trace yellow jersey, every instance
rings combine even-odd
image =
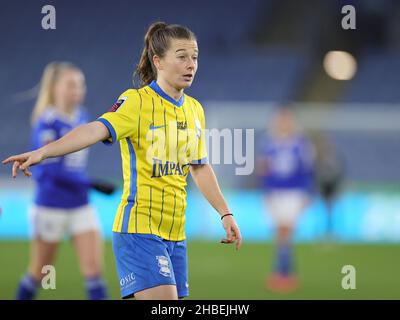
[[[154,80],[152,83],[139,89],[130,89],[121,94],[117,101],[110,110],[97,119],[107,127],[110,133],[110,138],[104,142],[108,144],[119,141],[121,153],[124,184],[122,197],[113,225],[113,232],[152,234],[157,235],[167,240],[180,241],[185,239],[186,181],[190,164],[202,164],[207,163],[207,154],[204,130],[205,126],[204,112],[200,102],[185,94],[177,101],[167,95]]]

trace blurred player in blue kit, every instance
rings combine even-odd
[[[266,287],[272,291],[287,292],[295,290],[299,284],[294,270],[292,240],[293,231],[299,217],[311,200],[314,178],[314,148],[307,138],[298,129],[292,112],[289,106],[278,110],[272,121],[271,129],[261,142],[259,156],[257,163],[257,170],[261,185],[265,193],[266,206],[272,217],[276,230],[276,249],[273,269],[273,273],[267,278]]]
[[[86,149],[61,157],[48,159],[41,164],[34,167],[32,171],[35,182],[35,190],[34,203],[30,210],[30,214],[32,225],[32,238],[28,271],[21,280],[18,287],[16,298],[25,300],[35,298],[43,276],[42,269],[44,265],[53,265],[59,244],[67,233],[70,236],[76,251],[79,260],[81,273],[85,278],[85,286],[88,299],[104,299],[108,298],[106,286],[102,278],[102,266],[103,254],[102,241],[99,222],[94,209],[89,204],[88,193],[91,187],[105,194],[111,194],[114,190],[114,186],[100,181],[94,182],[89,179],[86,168],[88,159],[88,150]],[[85,96],[86,88],[84,76],[80,69],[69,63],[63,62],[59,63],[53,62],[46,67],[43,74],[38,98],[32,114],[32,149],[38,148],[60,138],[74,128],[88,121],[88,116],[81,104]]]

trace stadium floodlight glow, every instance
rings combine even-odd
[[[323,61],[323,65],[326,73],[332,78],[336,80],[349,80],[353,78],[357,70],[357,62],[353,55],[348,52],[344,51],[329,51],[325,56]]]

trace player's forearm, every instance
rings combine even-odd
[[[44,158],[49,158],[56,157],[64,155],[75,152],[90,146],[109,137],[109,133],[106,127],[101,123],[97,121],[87,123],[74,129],[61,138],[55,141],[44,146],[40,150],[43,152]]]
[[[221,191],[216,177],[211,165],[207,164],[201,165],[192,165],[190,168],[191,174],[197,186],[207,200],[218,212],[222,216],[223,214],[230,213],[229,208],[223,196]]]

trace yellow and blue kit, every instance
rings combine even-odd
[[[110,143],[120,141],[124,183],[123,195],[116,216],[113,227],[113,232],[155,234],[167,240],[179,241],[185,239],[184,225],[185,221],[186,195],[185,187],[190,163],[206,163],[207,157],[204,134],[204,113],[201,104],[187,95],[183,95],[179,101],[175,101],[164,93],[155,81],[148,86],[138,89],[130,89],[124,92],[110,111],[102,115],[98,120],[106,125],[111,134]]]
[[[113,224],[114,240],[114,248],[120,280],[123,297],[156,284],[177,284],[179,294],[187,295],[187,280],[186,242],[185,237],[186,182],[190,165],[208,163],[204,130],[205,124],[203,108],[197,100],[185,94],[177,101],[167,95],[154,80],[152,83],[139,89],[130,89],[122,93],[110,110],[97,119],[109,129],[110,139],[103,142],[108,144],[120,141],[121,154],[124,182],[123,195]],[[143,246],[152,246],[152,254],[138,265],[140,257],[133,243],[142,239]],[[160,280],[148,278],[150,273],[145,274],[142,268],[154,269]],[[180,257],[173,257],[169,248],[173,245],[177,246]],[[127,246],[132,246],[131,256],[127,255],[126,247],[122,249],[123,243]],[[173,259],[181,262],[174,266]],[[127,289],[126,282],[130,283]],[[154,246],[159,248],[154,251]]]

